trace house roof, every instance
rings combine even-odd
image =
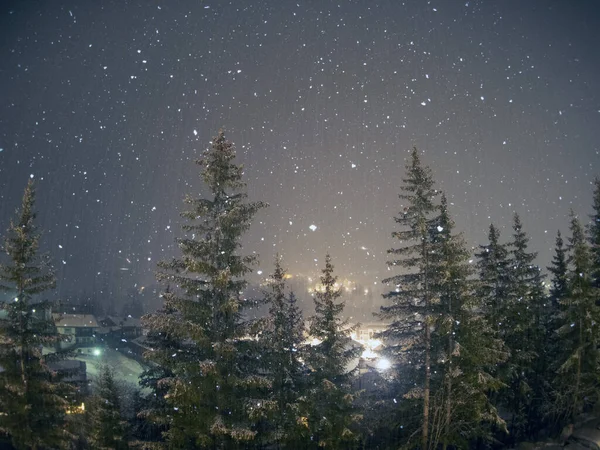
[[[86,327],[95,328],[100,327],[94,315],[88,314],[56,314],[56,312],[53,316],[55,323],[56,327]]]
[[[103,323],[104,326],[110,327],[114,326],[123,327],[136,327],[141,328],[141,320],[138,318],[134,318],[130,316],[126,316],[122,317],[108,315],[99,319],[99,322]]]

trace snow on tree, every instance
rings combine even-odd
[[[247,202],[242,166],[234,164],[235,153],[233,144],[225,139],[223,131],[219,131],[218,136],[213,139],[212,146],[197,163],[201,168],[202,177],[210,192],[210,197],[186,197],[185,202],[189,208],[181,214],[187,223],[183,226],[186,236],[176,240],[182,257],[159,263],[157,275],[158,280],[171,286],[173,291],[164,295],[165,308],[173,311],[168,318],[157,313],[144,318],[146,324],[153,333],[163,333],[180,342],[181,347],[167,359],[158,351],[156,360],[173,374],[157,382],[167,387],[166,399],[172,408],[168,431],[164,434],[170,446],[181,448],[192,445],[234,448],[252,440],[256,433],[252,428],[256,410],[265,406],[255,399],[255,392],[266,387],[267,380],[256,373],[256,342],[248,337],[252,330],[244,320],[243,313],[249,303],[240,295],[246,284],[244,277],[256,261],[256,255],[242,256],[238,254],[241,236],[250,226],[254,215],[266,205],[261,202]],[[149,359],[154,360],[153,352],[149,352]]]
[[[435,293],[437,313],[433,324],[432,343],[433,368],[442,375],[432,387],[432,421],[429,448],[437,448],[440,443],[444,449],[450,446],[466,446],[470,440],[478,438],[491,439],[490,423],[502,429],[506,426],[488,397],[490,393],[498,390],[503,384],[491,374],[496,365],[506,360],[506,354],[501,341],[481,314],[481,303],[474,293],[474,284],[472,278],[474,270],[470,263],[470,255],[462,234],[453,234],[455,225],[449,214],[446,197],[442,195],[439,217],[431,231],[431,241],[437,245],[431,256],[436,268],[433,279],[432,288]]]
[[[302,401],[311,441],[318,446],[333,449],[345,449],[352,448],[358,443],[358,436],[352,428],[360,419],[355,406],[355,396],[351,389],[351,379],[354,369],[348,366],[361,354],[359,348],[355,345],[350,336],[352,329],[343,317],[344,302],[339,300],[342,295],[341,287],[337,285],[337,277],[333,275],[333,267],[329,253],[327,255],[320,279],[321,287],[314,294],[315,313],[310,319],[309,335],[316,340],[307,350],[307,361],[311,369],[308,389]]]
[[[3,370],[0,374],[0,431],[9,435],[13,446],[20,449],[63,448],[70,437],[66,424],[66,412],[70,404],[65,397],[71,391],[46,365],[52,354],[42,355],[42,346],[53,346],[59,339],[50,312],[50,304],[40,296],[55,287],[54,273],[48,256],[38,252],[41,235],[36,225],[34,180],[29,180],[16,219],[10,223],[2,248],[6,262],[0,263],[0,292],[6,293],[6,301],[0,303],[0,366]]]
[[[388,348],[390,354],[398,364],[398,368],[410,389],[404,396],[412,402],[416,402],[415,408],[421,407],[421,448],[428,448],[430,425],[430,390],[432,375],[432,342],[431,331],[437,312],[435,303],[434,280],[436,270],[432,256],[435,246],[431,239],[432,233],[437,227],[438,209],[434,201],[439,194],[435,188],[431,168],[422,165],[416,147],[412,153],[399,197],[407,203],[395,220],[401,229],[392,233],[393,238],[398,239],[400,246],[387,251],[394,259],[388,261],[388,267],[402,272],[381,281],[395,288],[383,296],[392,304],[380,308],[380,318],[391,321],[388,328],[382,335],[390,344]],[[412,415],[416,418],[416,410]]]
[[[277,256],[275,262],[275,267],[265,296],[266,303],[269,307],[266,329],[261,333],[260,344],[263,355],[264,369],[271,386],[269,390],[268,400],[272,408],[263,427],[263,433],[267,435],[266,440],[282,445],[289,445],[293,447],[302,434],[301,416],[299,399],[306,387],[306,368],[301,359],[304,336],[304,324],[301,311],[298,306],[295,295],[291,292],[286,292],[286,273],[282,266],[281,258]]]
[[[598,401],[599,373],[600,356],[599,352],[600,338],[600,308],[596,304],[598,289],[594,286],[592,253],[585,236],[584,230],[578,218],[571,211],[570,236],[567,247],[569,268],[567,275],[567,294],[560,302],[560,325],[558,332],[561,339],[560,346],[561,350],[560,365],[557,370],[555,415],[570,422],[587,407],[591,406]]]
[[[120,392],[116,383],[113,372],[108,366],[104,366],[100,371],[96,384],[95,391],[90,403],[90,432],[88,438],[94,449],[103,450],[114,450],[127,449],[128,445],[125,437],[126,427],[126,423],[121,416],[121,409]]]

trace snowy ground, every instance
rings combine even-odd
[[[97,375],[101,367],[105,365],[109,366],[115,372],[115,379],[138,386],[138,378],[144,369],[143,366],[136,361],[127,357],[121,353],[113,349],[107,348],[102,348],[100,355],[77,355],[76,359],[86,362],[87,375],[89,380],[93,381]]]

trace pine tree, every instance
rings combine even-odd
[[[567,274],[568,268],[566,251],[560,230],[557,233],[555,251],[552,261],[551,266],[546,269],[552,274],[550,296],[553,305],[554,305],[553,309],[557,309],[559,301],[568,294],[568,278]]]
[[[359,349],[354,345],[350,336],[352,329],[342,317],[344,302],[339,300],[342,294],[341,289],[337,284],[337,279],[334,275],[330,255],[327,254],[321,278],[321,288],[314,293],[315,314],[310,320],[309,334],[318,342],[308,349],[307,359],[312,371],[309,377],[309,391],[305,402],[307,425],[311,435],[311,441],[320,447],[333,449],[350,448],[357,444],[358,437],[352,428],[359,418],[354,405],[355,398],[351,391],[350,380],[352,373],[348,366],[359,354]]]
[[[571,235],[567,249],[569,253],[569,270],[567,276],[567,295],[561,302],[560,327],[558,331],[561,341],[562,354],[556,382],[557,393],[555,414],[571,423],[575,417],[598,401],[598,391],[600,384],[599,372],[600,357],[599,353],[600,337],[600,309],[596,304],[598,290],[594,287],[592,254],[586,240],[583,228],[575,214],[571,210],[571,220],[570,227]]]
[[[532,430],[538,427],[530,422],[536,418],[539,404],[534,404],[534,399],[543,397],[541,390],[543,383],[536,377],[540,372],[541,356],[535,352],[540,348],[539,341],[544,339],[543,333],[540,329],[542,321],[535,314],[542,313],[544,298],[539,267],[533,264],[538,253],[528,251],[528,238],[522,227],[520,217],[515,212],[513,223],[513,240],[510,244],[509,269],[509,287],[505,310],[503,338],[511,354],[503,372],[503,379],[510,388],[503,392],[504,402],[512,415],[509,430],[513,439],[521,439],[532,436]]]
[[[591,222],[588,227],[588,233],[592,258],[593,274],[593,278],[594,286],[600,289],[600,178],[597,177],[594,181],[593,204],[593,213],[591,216]]]
[[[436,312],[433,287],[435,272],[432,256],[433,243],[430,239],[431,231],[437,219],[437,210],[434,200],[438,193],[434,188],[433,176],[428,166],[422,166],[416,147],[411,154],[411,162],[407,167],[407,177],[403,179],[402,193],[398,196],[409,203],[395,219],[401,230],[393,232],[392,236],[398,240],[403,246],[387,251],[395,258],[388,262],[388,267],[404,269],[402,273],[383,280],[382,283],[395,285],[395,289],[383,296],[393,304],[381,308],[380,317],[385,320],[391,320],[391,324],[381,336],[390,341],[389,351],[400,366],[412,367],[414,371],[409,381],[412,388],[406,396],[418,401],[422,400],[421,445],[423,449],[428,448],[431,372],[431,329]]]
[[[474,271],[470,263],[470,254],[466,247],[462,234],[452,234],[455,226],[449,214],[446,197],[442,195],[439,218],[436,226],[432,231],[432,241],[438,244],[432,256],[436,266],[433,289],[436,293],[438,312],[434,325],[433,341],[436,352],[434,359],[440,362],[435,366],[444,375],[440,385],[433,391],[431,448],[437,448],[439,442],[445,450],[449,445],[458,447],[467,446],[470,439],[489,438],[489,423],[503,427],[503,422],[488,399],[488,393],[500,389],[501,382],[490,374],[490,370],[506,358],[501,342],[487,323],[476,312],[480,306],[473,294],[474,285],[470,278]]]
[[[145,357],[151,358],[153,362],[140,376],[139,385],[150,392],[145,398],[138,413],[139,419],[143,420],[146,429],[143,436],[137,436],[140,440],[163,441],[171,421],[173,409],[166,398],[169,388],[168,384],[163,380],[169,380],[175,375],[170,367],[173,355],[183,351],[184,347],[179,339],[171,332],[178,318],[177,311],[168,304],[151,315],[142,318],[151,329],[146,336],[146,345],[153,350],[146,352]],[[172,295],[169,285],[161,296],[165,299],[170,299]]]
[[[435,270],[432,254],[435,245],[431,240],[431,232],[437,220],[437,208],[433,201],[438,194],[434,187],[434,183],[431,171],[428,166],[422,166],[416,147],[411,154],[411,162],[407,167],[407,177],[403,180],[402,193],[398,196],[408,203],[395,220],[402,230],[393,232],[392,236],[398,239],[401,246],[387,251],[395,258],[387,263],[389,268],[399,268],[404,271],[381,282],[392,285],[396,288],[383,296],[390,301],[392,305],[381,307],[380,318],[392,321],[388,328],[381,336],[390,342],[389,351],[404,372],[411,366],[415,372],[406,377],[411,389],[405,396],[421,404],[422,411],[421,430],[421,449],[428,449],[429,437],[430,388],[432,375],[432,345],[431,330],[437,310],[434,304],[434,296],[433,285]]]
[[[543,409],[543,416],[547,419],[555,419],[557,414],[552,400],[555,395],[555,391],[556,374],[561,364],[562,352],[561,348],[562,344],[562,339],[557,331],[561,325],[561,305],[568,295],[568,267],[567,254],[561,232],[559,230],[556,237],[554,254],[550,265],[547,269],[551,275],[549,295],[547,301],[546,341],[544,346],[546,365],[546,371],[544,374],[544,381],[548,395],[545,399]],[[558,425],[554,420],[554,426]]]
[[[46,363],[48,356],[42,356],[42,347],[56,342],[58,338],[53,322],[44,312],[49,310],[49,302],[39,300],[40,295],[54,288],[55,284],[54,274],[48,257],[39,253],[40,233],[36,227],[35,198],[34,182],[30,180],[25,190],[21,208],[17,213],[16,222],[12,220],[2,248],[9,262],[0,264],[0,291],[10,294],[10,300],[0,306],[4,314],[0,320],[0,365],[3,370],[0,374],[0,430],[10,436],[13,446],[20,449],[62,448],[70,436],[66,429],[65,415],[69,405],[64,396],[70,391],[49,369]]]
[[[481,298],[483,311],[488,321],[501,338],[504,338],[505,329],[504,324],[506,317],[505,309],[507,301],[509,277],[508,272],[509,268],[508,251],[505,245],[500,243],[500,232],[492,223],[489,228],[488,238],[489,242],[486,246],[479,245],[480,252],[475,255],[477,259],[477,267],[479,274],[479,287],[477,291],[477,296]]]
[[[100,372],[98,377],[95,395],[92,399],[90,406],[91,426],[89,440],[94,449],[103,450],[116,450],[128,448],[125,436],[125,422],[121,417],[120,393],[115,381],[113,371],[108,367],[103,367]]]
[[[268,427],[274,443],[293,445],[300,433],[299,425],[301,421],[299,406],[299,398],[303,394],[305,386],[305,368],[301,360],[301,345],[304,340],[304,325],[301,311],[297,305],[296,296],[291,292],[286,294],[286,274],[281,264],[281,258],[277,256],[275,262],[275,269],[270,279],[269,290],[266,294],[266,301],[269,306],[268,325],[262,336],[263,359],[266,365],[265,369],[271,384],[269,399],[272,408]]]
[[[173,293],[164,296],[165,308],[174,309],[173,320],[162,320],[160,316],[150,316],[145,320],[152,331],[168,334],[181,342],[182,349],[172,355],[169,362],[163,361],[174,376],[160,381],[168,386],[167,400],[173,409],[169,430],[166,434],[169,445],[179,448],[190,448],[194,446],[211,446],[215,448],[234,448],[255,438],[250,414],[256,415],[262,404],[254,397],[257,390],[264,389],[266,381],[256,373],[256,341],[244,338],[251,332],[243,321],[243,311],[248,305],[240,293],[246,285],[244,278],[256,260],[256,256],[241,256],[237,254],[243,233],[249,228],[254,215],[265,205],[261,202],[251,203],[246,202],[245,184],[242,180],[243,168],[234,164],[235,150],[221,130],[202,160],[198,162],[202,169],[202,177],[211,194],[210,198],[185,198],[189,209],[181,214],[187,222],[184,226],[187,236],[176,240],[183,257],[159,263],[158,280],[173,286]]]

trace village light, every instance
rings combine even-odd
[[[98,348],[94,348],[93,351],[93,355],[96,356],[100,356],[101,354],[101,350]]]
[[[390,369],[392,365],[390,361],[388,359],[384,358],[381,358],[377,361],[376,365],[377,369],[383,371]]]

